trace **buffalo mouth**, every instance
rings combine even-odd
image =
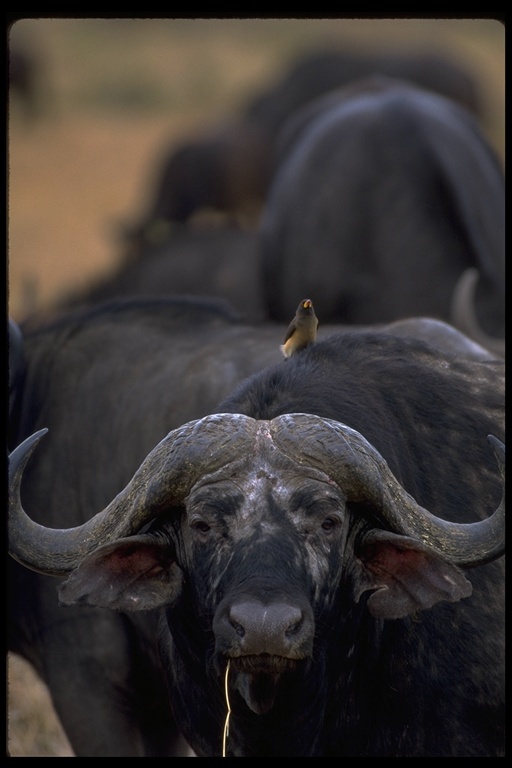
[[[271,710],[274,705],[275,699],[279,689],[279,685],[282,677],[296,670],[299,664],[298,660],[267,654],[237,657],[230,658],[230,675],[234,689],[241,695],[250,710],[259,715],[264,714]]]

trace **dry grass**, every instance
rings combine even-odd
[[[9,126],[9,240],[8,244],[9,312],[16,319],[21,319],[35,286],[37,304],[47,306],[60,294],[112,269],[119,257],[114,233],[117,222],[138,216],[152,180],[153,159],[166,141],[177,140],[204,124],[233,111],[301,50],[323,39],[362,45],[426,47],[433,42],[467,67],[481,87],[486,106],[485,127],[494,146],[504,158],[504,28],[497,22],[486,20],[365,20],[327,19],[153,20],[42,19],[19,22],[12,31],[13,39],[26,39],[41,55],[45,110],[42,118],[32,123],[25,122],[17,103],[12,104]],[[64,756],[72,754],[55,718],[44,687],[20,658],[9,658],[9,747],[11,756]]]

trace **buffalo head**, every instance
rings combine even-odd
[[[347,605],[357,606],[378,619],[397,619],[443,601],[456,602],[472,593],[463,569],[496,559],[504,552],[504,499],[491,517],[471,524],[455,524],[436,517],[416,503],[391,472],[385,460],[360,433],[336,421],[302,413],[283,415],[266,422],[238,414],[221,413],[193,421],[169,433],[150,453],[124,490],[101,512],[79,528],[49,529],[30,520],[21,506],[20,489],[24,468],[45,430],[32,435],[10,455],[9,553],[25,566],[43,573],[69,576],[59,589],[60,602],[90,604],[125,611],[161,609],[169,616],[186,596],[186,610],[198,625],[211,662],[208,673],[216,678],[219,690],[226,665],[230,665],[230,685],[258,715],[271,709],[282,681],[313,659],[315,642],[325,628],[318,622],[317,605],[327,606],[341,588]],[[489,436],[503,473],[504,445]]]

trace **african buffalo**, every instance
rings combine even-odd
[[[158,238],[175,222],[186,222],[205,211],[214,211],[242,221],[256,221],[259,217],[274,170],[272,161],[279,132],[289,117],[311,100],[360,78],[379,73],[413,82],[418,86],[453,99],[479,116],[483,112],[476,80],[446,53],[396,51],[364,52],[322,48],[302,52],[282,74],[278,73],[254,96],[249,97],[233,117],[204,126],[193,135],[182,141],[165,143],[155,158],[150,177],[151,195],[138,222],[127,227],[125,233],[128,243],[147,242]]]
[[[29,44],[28,41],[22,43],[10,40],[8,54],[8,91],[9,105],[11,110],[15,104],[19,104],[20,112],[25,120],[32,123],[43,114],[43,95],[41,89],[43,80],[44,64],[41,54],[34,45]]]
[[[135,224],[124,227],[124,238],[129,247],[137,248],[149,243],[160,243],[174,224],[194,221],[198,217],[225,216],[227,220],[252,224],[257,220],[268,185],[268,146],[258,128],[239,118],[231,118],[205,127],[194,136],[182,141],[166,143],[155,157],[150,181],[152,192],[139,220]]]
[[[468,71],[445,53],[401,51],[371,51],[342,50],[338,48],[306,50],[291,63],[287,71],[275,82],[249,101],[244,111],[246,118],[255,123],[264,126],[267,132],[275,135],[291,114],[319,96],[363,78],[376,75],[382,75],[407,81],[427,90],[454,100],[478,116],[482,114],[481,98],[476,81]]]
[[[262,219],[260,236],[264,292],[270,319],[284,322],[294,314],[297,296],[309,296],[322,310],[324,322],[363,323],[387,322],[410,315],[427,315],[450,321],[455,286],[469,268],[478,270],[480,277],[475,299],[475,314],[484,332],[476,341],[495,344],[496,350],[503,350],[504,322],[504,175],[499,162],[471,114],[452,101],[390,78],[371,78],[332,94],[309,106],[286,127],[289,144],[271,187]]]
[[[257,232],[230,225],[195,227],[175,225],[159,244],[140,244],[130,255],[126,255],[112,274],[103,277],[85,290],[70,293],[57,302],[56,310],[65,310],[82,305],[93,305],[120,297],[178,296],[182,295],[210,297],[225,299],[248,322],[259,322],[266,318],[261,281],[258,241]]]
[[[366,756],[503,756],[503,516],[500,471],[504,458],[503,361],[477,361],[432,347],[421,340],[371,330],[330,335],[284,361],[268,364],[278,347],[263,328],[242,328],[213,308],[189,310],[161,300],[143,308],[132,302],[76,314],[24,338],[25,371],[17,442],[27,439],[10,458],[9,545],[12,556],[10,649],[29,659],[50,688],[56,708],[77,755],[170,755],[179,738],[170,709],[182,733],[198,756]],[[59,609],[54,580],[43,574],[69,578],[59,585]],[[242,376],[269,365],[238,385]]]

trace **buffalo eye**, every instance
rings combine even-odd
[[[337,521],[332,517],[328,516],[323,521],[321,525],[322,529],[327,532],[328,532],[335,528],[336,524]]]
[[[210,531],[210,527],[206,521],[202,520],[195,520],[191,525],[192,529],[197,532],[202,534],[206,534]]]

